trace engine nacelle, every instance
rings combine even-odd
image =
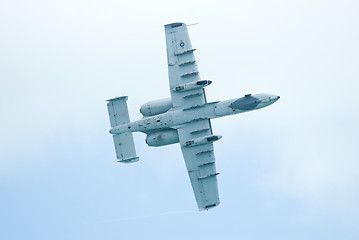
[[[155,147],[168,145],[176,143],[180,142],[179,141],[179,137],[176,129],[168,129],[168,130],[164,130],[148,134],[145,140],[148,146],[152,146]]]
[[[164,113],[168,111],[168,110],[172,108],[172,103],[171,98],[165,98],[167,99],[162,99],[148,102],[144,104],[140,107],[140,111],[143,116],[146,117],[152,116]]]

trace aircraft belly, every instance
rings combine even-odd
[[[147,132],[158,129],[164,129],[173,126],[172,115],[171,113],[166,113],[162,114],[150,117],[144,118],[140,120],[132,122],[131,123],[127,125],[128,131],[133,132]]]

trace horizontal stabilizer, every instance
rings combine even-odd
[[[118,160],[118,162],[129,163],[135,162],[139,160],[139,157],[136,156],[136,152],[132,133],[124,133],[117,135],[113,135],[114,144],[115,146],[116,156]]]
[[[119,162],[130,163],[138,161],[140,159],[136,156],[136,152],[134,143],[133,134],[128,132],[124,133],[113,135],[114,144],[115,146],[116,156]],[[120,97],[109,99],[107,104],[109,115],[111,126],[111,128],[115,127],[119,125],[126,124],[130,122],[128,111],[127,102],[128,96]]]

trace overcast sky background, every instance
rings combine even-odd
[[[359,1],[306,0],[204,1],[68,1],[13,0],[0,2],[0,239],[196,239],[359,239],[359,166],[358,162],[359,134],[359,70]],[[144,102],[169,96],[164,24],[178,21],[197,25],[188,27],[202,78],[214,81],[206,90],[208,101],[231,99],[249,93],[272,93],[282,96],[278,102],[262,110],[212,121],[213,132],[224,136],[215,146],[221,205],[207,212],[198,211],[179,145],[150,149],[144,142],[145,135],[136,133],[135,140],[140,162],[128,165],[116,163],[105,100],[116,96],[129,95],[128,105],[132,121],[140,118],[139,107]]]

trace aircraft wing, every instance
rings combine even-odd
[[[168,65],[169,83],[171,91],[172,104],[174,108],[182,108],[205,104],[206,102],[204,88],[199,88],[188,91],[172,91],[177,87],[184,84],[200,80],[200,76],[194,54],[195,49],[193,49],[189,37],[186,24],[182,23],[173,23],[171,24],[165,25],[166,40]]]
[[[219,204],[219,199],[216,172],[213,142],[208,142],[198,145],[194,144],[192,145],[188,144],[191,140],[211,136],[212,134],[210,119],[197,119],[197,120],[177,127],[181,148],[192,186],[197,203],[200,210],[211,208]],[[201,80],[194,54],[195,49],[192,48],[186,25],[183,23],[172,23],[165,26],[168,65],[169,81],[171,95],[173,107],[179,109],[187,109],[205,104],[206,100],[204,88],[198,88],[186,91],[175,91],[176,87],[182,86],[193,82]]]
[[[211,135],[211,128],[209,120],[205,119],[185,124],[177,129],[179,136],[182,152],[197,203],[199,209],[202,210],[210,208],[219,205],[219,198],[217,180],[218,173],[216,172],[213,142],[209,142],[205,144],[197,145],[185,145],[194,138],[205,137]]]

